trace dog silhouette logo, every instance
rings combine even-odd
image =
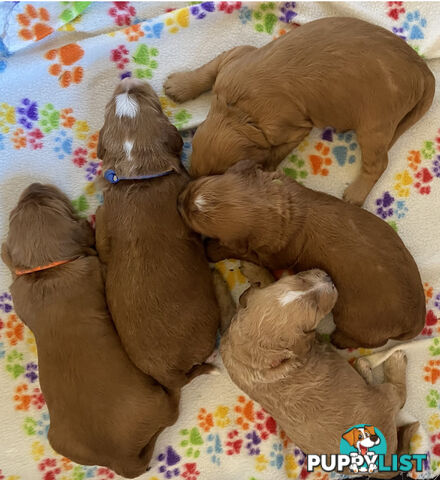
[[[360,424],[352,427],[345,432],[342,436],[340,444],[340,454],[349,455],[353,460],[349,467],[351,471],[355,473],[362,472],[367,472],[371,473],[377,471],[377,466],[375,460],[380,455],[385,455],[387,450],[386,439],[380,430],[375,426],[367,424]],[[365,459],[361,465],[359,459]]]

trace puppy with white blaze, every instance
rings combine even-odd
[[[259,287],[248,271],[244,271],[253,286],[242,295],[239,308],[222,340],[220,349],[224,364],[231,378],[241,389],[270,413],[293,442],[306,454],[326,455],[339,454],[341,435],[354,425],[362,424],[373,425],[381,431],[387,440],[388,449],[385,460],[388,465],[392,454],[408,453],[410,438],[418,427],[418,422],[405,426],[398,432],[396,416],[406,402],[406,357],[402,351],[395,352],[384,364],[385,383],[371,386],[350,364],[327,345],[319,344],[315,338],[315,330],[321,319],[331,311],[336,301],[338,293],[330,277],[321,270],[314,269],[285,277],[272,284],[263,282],[258,277]],[[378,440],[370,433],[369,442],[363,441],[359,445],[371,445]]]

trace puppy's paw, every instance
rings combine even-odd
[[[368,384],[373,384],[374,382],[372,370],[370,363],[366,358],[362,357],[360,357],[355,361],[354,366],[356,370],[364,379]]]
[[[358,473],[359,471],[359,470],[356,464],[352,464],[351,466],[350,464],[349,470],[354,473]]]
[[[164,84],[164,90],[166,95],[174,101],[178,103],[182,103],[187,101],[197,96],[192,87],[191,72],[177,72],[170,75],[167,79]]]
[[[364,181],[360,179],[357,179],[350,184],[345,190],[343,195],[343,199],[347,202],[355,205],[362,206],[372,187],[371,184]]]
[[[397,375],[400,375],[401,372],[406,370],[407,360],[406,353],[402,350],[396,350],[384,363],[384,372],[389,378],[393,378]]]

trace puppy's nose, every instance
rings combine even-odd
[[[371,441],[376,442],[378,441],[379,437],[376,435],[371,435],[370,437]]]

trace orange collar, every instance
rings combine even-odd
[[[71,262],[75,260],[80,257],[75,257],[77,258],[72,259],[57,261],[48,264],[43,266],[38,266],[30,269],[22,270],[15,270],[15,275],[19,276],[40,271],[45,270],[61,265]]]

